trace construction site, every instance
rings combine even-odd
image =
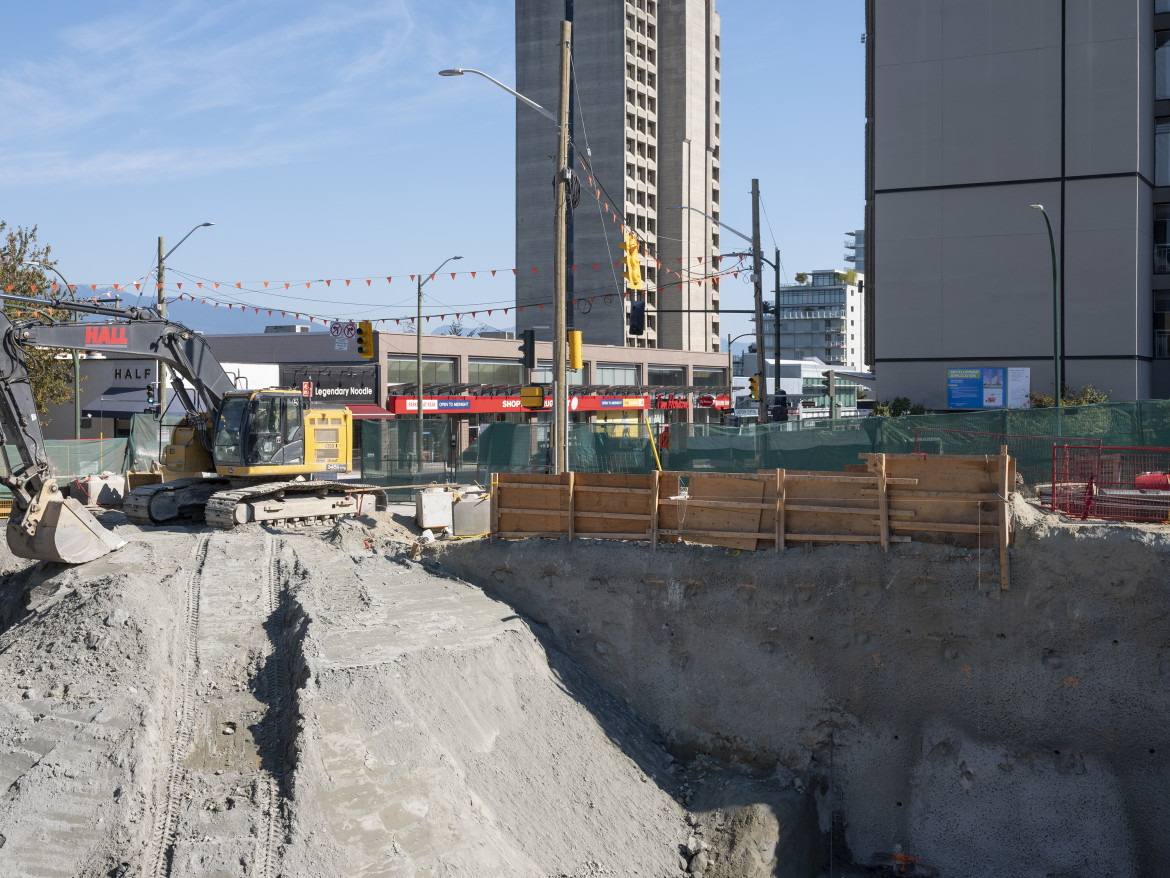
[[[487,498],[448,493],[446,503],[490,503],[488,533],[430,540],[420,525],[418,499],[323,522],[135,525],[118,506],[89,510],[120,548],[80,565],[3,555],[0,627],[0,872],[13,876],[523,875],[554,876],[1162,875],[1166,861],[1170,648],[1166,616],[1170,526],[1081,520],[1046,510],[1014,493],[1015,461],[1007,454],[980,457],[870,456],[838,473],[777,470],[758,475],[498,475]]]

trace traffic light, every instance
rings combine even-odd
[[[639,336],[644,334],[645,326],[645,302],[641,301],[635,301],[630,303],[629,326],[629,334],[632,336]]]
[[[372,322],[368,321],[361,321],[358,325],[358,332],[357,336],[358,344],[358,352],[360,357],[370,359],[374,358],[374,336]]]
[[[155,382],[149,382],[146,387],[146,392],[147,414],[156,410],[158,396],[157,392],[158,384]]]
[[[749,379],[750,398],[753,400],[759,400],[759,375],[752,375]]]
[[[632,290],[640,290],[644,288],[642,276],[639,252],[640,247],[638,239],[633,233],[627,232],[624,237],[622,248],[624,252],[624,266],[623,275],[627,283],[628,288]]]
[[[829,418],[837,418],[839,408],[836,396],[836,379],[834,370],[828,370],[821,388],[828,398]]]
[[[521,361],[524,369],[534,369],[536,366],[535,334],[535,329],[527,329],[522,331],[521,336],[521,344],[519,347],[521,354]]]
[[[569,361],[568,368],[572,370],[583,370],[582,331],[570,330],[568,333],[568,341]]]

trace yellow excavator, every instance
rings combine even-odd
[[[170,367],[175,398],[186,414],[162,453],[163,483],[139,486],[125,496],[123,508],[129,520],[142,526],[201,520],[214,527],[231,528],[251,521],[298,525],[387,508],[383,488],[336,479],[352,469],[353,420],[347,408],[313,408],[297,389],[237,390],[202,336],[183,325],[165,320],[150,308],[120,308],[61,299],[45,300],[0,294],[2,299],[28,303],[46,312],[71,311],[107,318],[101,321],[56,322],[40,317],[13,320],[0,312],[0,442],[15,445],[20,461],[10,461],[6,447],[0,446],[5,472],[0,481],[14,496],[7,529],[8,546],[18,557],[74,564],[90,561],[125,545],[76,500],[64,497],[54,478],[37,416],[25,356],[27,348],[101,351],[157,359]]]

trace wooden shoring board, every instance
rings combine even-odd
[[[756,504],[755,508],[728,509],[680,505],[675,507],[679,512],[678,536],[685,532],[696,541],[737,549],[754,551],[759,538],[761,513],[759,506],[763,496],[764,480],[755,474],[745,478],[727,478],[722,475],[694,474],[689,479],[688,499],[703,500],[742,500],[749,504]],[[742,538],[728,537],[733,533],[742,533]]]
[[[579,473],[574,476],[574,533],[578,536],[608,536],[614,533],[626,533],[630,528],[630,521],[646,521],[648,532],[653,526],[655,474],[591,474]]]
[[[860,492],[868,488],[876,489],[877,477],[873,475],[855,475],[844,478],[828,473],[789,470],[785,472],[784,515],[785,536],[795,539],[802,534],[838,534],[854,536],[880,536],[878,521],[879,510],[873,495],[861,496]]]
[[[786,473],[785,469],[778,469],[777,473],[776,502],[776,531],[775,546],[777,553],[786,548]]]
[[[886,455],[886,468],[889,486],[911,494],[913,490],[954,492],[968,494],[998,492],[999,456],[966,456],[959,458],[932,455],[924,457],[897,455]],[[898,483],[895,478],[917,478],[917,485],[907,486]]]
[[[548,535],[550,525],[557,526],[550,518],[565,519],[560,535],[569,534],[568,514],[570,509],[571,474],[498,474],[495,493],[499,513],[495,525],[499,535],[525,533]]]
[[[658,476],[657,503],[657,514],[656,523],[659,542],[678,543],[680,537],[664,534],[666,530],[679,528],[681,508],[675,504],[668,502],[671,498],[677,497],[680,493],[681,479],[680,473],[665,471]]]
[[[498,474],[492,472],[491,476],[489,500],[490,506],[490,522],[489,541],[494,541],[499,531],[499,518],[498,514],[499,506],[499,497]]]

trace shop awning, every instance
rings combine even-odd
[[[387,419],[395,417],[393,413],[377,405],[362,403],[347,403],[346,408],[350,410],[354,419],[377,419],[382,418]]]
[[[150,408],[146,398],[145,387],[132,389],[110,388],[96,398],[92,398],[84,403],[81,410],[83,416],[89,417],[130,419],[133,415],[142,413]]]

